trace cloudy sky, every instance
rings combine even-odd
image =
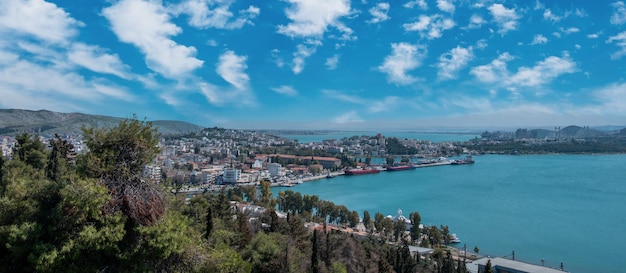
[[[134,114],[151,120],[162,119],[184,120],[201,125],[231,128],[320,129],[384,129],[530,127],[580,125],[626,125],[626,5],[623,1],[553,0],[528,1],[408,0],[387,1],[343,0],[189,0],[173,1],[141,0],[85,1],[1,0],[0,8],[0,108],[40,109],[128,117]]]

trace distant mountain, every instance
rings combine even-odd
[[[36,111],[15,109],[0,109],[0,135],[13,135],[23,132],[51,135],[55,133],[64,134],[80,134],[82,126],[91,127],[114,127],[124,118],[76,113],[62,113],[45,110]],[[152,122],[162,135],[171,135],[182,134],[202,130],[203,127],[186,122],[166,120],[156,120]]]

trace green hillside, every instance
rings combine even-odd
[[[62,113],[45,110],[31,111],[33,110],[9,109],[0,109],[0,135],[13,135],[23,132],[51,135],[56,133],[61,134],[80,134],[82,126],[91,127],[112,127],[117,125],[123,119],[115,117],[77,113]],[[203,129],[203,127],[186,122],[166,120],[154,120],[153,123],[162,135],[174,135],[187,133]]]

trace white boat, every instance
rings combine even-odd
[[[459,239],[455,233],[454,233],[450,235],[450,243],[459,243],[461,242],[460,237]]]

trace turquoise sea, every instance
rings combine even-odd
[[[337,131],[335,132],[330,132],[322,134],[308,135],[280,135],[280,136],[291,139],[296,140],[300,143],[320,142],[324,140],[333,139],[341,139],[345,137],[360,136],[366,135],[367,136],[374,136],[379,133],[380,133],[386,137],[396,137],[402,139],[408,139],[429,140],[433,142],[449,142],[466,141],[476,137],[480,137],[479,134],[473,133],[434,133],[414,132],[392,131],[385,132],[369,131]]]
[[[306,183],[288,189],[307,194],[313,194],[362,213],[366,209],[373,215],[377,211],[387,215],[395,215],[398,209],[402,209],[405,215],[417,210],[422,216],[422,223],[428,225],[448,225],[462,240],[460,247],[466,244],[469,250],[478,246],[482,255],[505,256],[515,251],[516,259],[537,264],[544,258],[545,266],[558,267],[562,261],[567,272],[623,272],[626,268],[626,252],[622,249],[626,244],[626,155],[533,155],[529,156],[485,155],[474,157],[476,163],[472,165],[444,166],[358,176],[343,176]],[[287,188],[274,188],[275,192]]]

